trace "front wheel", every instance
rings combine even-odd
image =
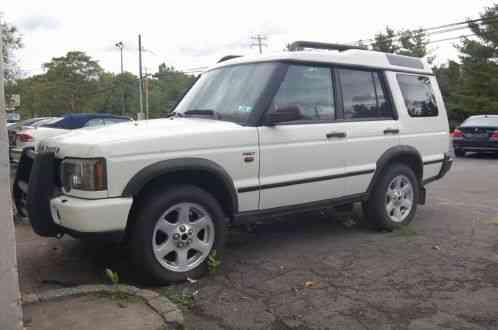
[[[182,186],[173,186],[162,192],[155,194],[149,194],[147,200],[141,204],[131,235],[131,244],[133,260],[155,282],[163,284],[182,281],[200,276],[207,271],[208,256],[215,250],[218,258],[222,250],[225,239],[226,227],[224,213],[215,198],[205,191],[195,186],[184,185]]]
[[[417,179],[412,169],[406,165],[400,164],[395,164],[386,170],[374,187],[365,206],[366,214],[368,221],[378,228],[382,229],[391,230],[411,222],[415,214],[417,206],[419,191]]]

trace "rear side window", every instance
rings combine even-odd
[[[347,69],[338,69],[339,80],[341,84],[344,110],[344,119],[358,119],[381,118],[392,118],[393,114],[392,110],[385,96],[381,81],[378,72]]]
[[[428,77],[415,75],[397,74],[397,78],[405,103],[408,112],[411,117],[423,117],[438,116],[438,111],[437,104],[430,80]]]

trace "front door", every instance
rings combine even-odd
[[[336,114],[336,106],[334,85],[332,77],[332,68],[325,66],[313,65],[289,64],[287,72],[278,90],[268,111],[270,112],[288,106],[297,106],[301,111],[303,119],[270,126],[259,127],[260,151],[260,209],[268,209],[301,204],[330,199],[342,196],[345,188],[344,181],[346,145],[345,144],[347,134],[344,124],[335,122]]]

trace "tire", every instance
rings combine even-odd
[[[387,168],[375,185],[364,208],[369,223],[376,228],[391,231],[401,226],[409,224],[415,215],[418,201],[419,191],[418,181],[413,170],[408,166],[401,164],[394,164]],[[399,189],[397,183],[400,182]],[[409,206],[408,201],[411,201]]]
[[[455,151],[455,155],[458,157],[465,157],[466,152],[464,150],[458,149],[453,150]]]
[[[131,239],[130,245],[132,260],[139,270],[143,270],[147,282],[162,284],[184,281],[188,278],[196,278],[204,274],[208,269],[207,263],[209,254],[215,251],[217,259],[221,256],[225,242],[226,232],[226,225],[225,216],[217,200],[210,194],[196,186],[188,185],[178,185],[150,193],[141,200],[130,235]],[[181,214],[189,214],[182,218]]]

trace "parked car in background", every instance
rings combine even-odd
[[[36,144],[41,140],[45,138],[60,135],[76,129],[109,125],[130,121],[128,117],[97,113],[80,113],[76,114],[69,114],[62,117],[41,120],[38,125],[24,128],[16,133],[10,154],[11,161],[15,163],[19,161],[22,151],[27,148],[36,149]]]
[[[458,127],[452,132],[452,139],[456,157],[457,156],[464,157],[467,152],[493,152],[498,153],[498,115],[476,115],[468,118]]]
[[[45,120],[47,120],[55,118],[56,117],[34,117],[36,118],[32,118],[17,122],[12,125],[8,126],[9,145],[11,148],[15,146],[16,133],[24,129],[37,127],[38,126],[42,124]]]

